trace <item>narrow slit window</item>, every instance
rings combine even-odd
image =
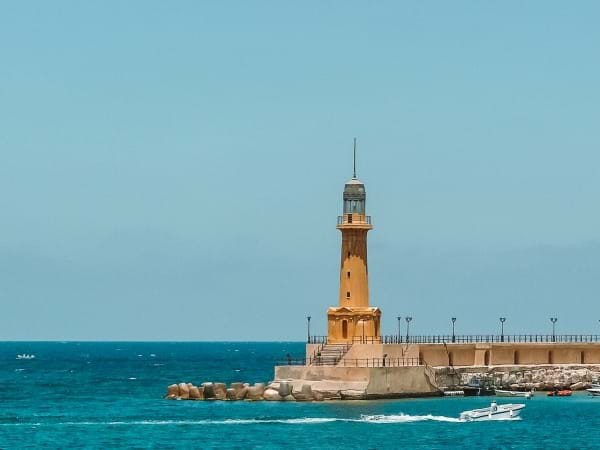
[[[349,298],[350,298],[350,291],[347,291],[346,293],[346,297]]]
[[[347,273],[347,277],[349,280],[350,276],[350,271],[348,271]]]

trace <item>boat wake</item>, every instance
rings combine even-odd
[[[395,423],[408,423],[426,421],[448,422],[452,422],[456,423],[464,421],[454,417],[427,415],[416,415],[401,414],[397,415],[363,415],[359,421],[359,422],[378,423],[384,424]]]
[[[263,418],[241,419],[232,419],[216,420],[212,419],[200,420],[143,420],[121,421],[92,421],[44,422],[28,423],[24,422],[14,423],[0,423],[0,426],[12,425],[27,426],[55,426],[59,425],[68,426],[115,426],[124,425],[129,426],[134,425],[147,426],[156,425],[175,425],[249,425],[272,424],[305,425],[339,422],[379,424],[414,423],[426,421],[460,423],[465,423],[465,421],[452,417],[428,415],[418,415],[398,414],[396,415],[362,415],[358,418],[313,417],[293,418]]]

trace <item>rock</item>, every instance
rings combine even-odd
[[[523,373],[521,372],[517,372],[515,373],[516,381],[519,382],[523,379]]]
[[[344,400],[361,400],[366,399],[366,391],[358,390],[344,390],[340,391],[341,398]]]
[[[283,396],[283,401],[296,401],[296,400],[293,395],[289,394],[291,395],[288,395],[284,397]]]
[[[226,385],[223,383],[214,383],[214,390],[215,398],[219,400],[224,400],[227,398],[227,394],[226,389],[227,391]]]
[[[246,398],[250,400],[263,400],[263,396],[265,389],[265,387],[263,383],[257,383],[253,386],[249,386],[247,393]]]
[[[324,400],[324,396],[323,396],[322,392],[318,391],[313,391],[313,400],[316,401],[322,401]]]
[[[575,383],[570,385],[570,390],[576,391],[579,390],[583,390],[585,387],[585,383],[584,383],[580,381],[580,382]]]
[[[232,383],[229,389],[227,389],[227,400],[243,400],[246,396],[248,389],[241,383]]]
[[[173,385],[169,385],[167,389],[167,393],[166,397],[169,399],[174,399],[178,397],[179,395],[179,386],[176,384],[171,384]]]
[[[226,399],[229,400],[233,400],[231,401],[237,400],[236,395],[236,390],[232,388],[228,388],[226,391]]]
[[[189,388],[187,384],[185,383],[180,383],[179,386],[179,398],[182,399],[189,399]]]
[[[207,399],[213,399],[215,398],[215,394],[214,385],[212,382],[206,382],[201,384],[204,389],[204,398]]]
[[[292,387],[288,381],[281,381],[279,384],[278,392],[281,397],[285,397],[291,395],[292,393]]]
[[[319,390],[318,393],[322,400],[337,400],[341,399],[340,391],[338,390]],[[295,392],[293,395],[296,396]]]
[[[199,400],[203,400],[204,398],[204,389],[201,387],[193,386],[189,388],[189,397],[190,399]]]
[[[282,400],[282,398],[279,394],[277,390],[269,388],[264,391],[263,398],[268,401],[278,401]]]
[[[310,384],[303,384],[300,392],[293,392],[292,394],[297,401],[312,401],[313,399],[312,388]]]
[[[280,382],[276,382],[272,381],[268,383],[267,388],[273,389],[278,391],[280,386]]]

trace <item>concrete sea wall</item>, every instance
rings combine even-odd
[[[334,367],[312,366],[275,366],[275,381],[286,380],[296,388],[309,383],[313,392],[319,392],[326,399],[355,399],[388,398],[439,395],[439,390],[430,380],[427,367],[423,366],[403,367]]]

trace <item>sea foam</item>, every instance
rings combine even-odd
[[[396,415],[363,415],[358,418],[314,417],[290,418],[274,418],[228,419],[218,420],[212,419],[190,420],[143,420],[121,421],[82,421],[31,423],[24,422],[9,424],[0,424],[1,425],[16,425],[25,426],[29,425],[40,426],[54,426],[58,425],[71,426],[113,426],[124,425],[128,426],[135,425],[145,426],[154,425],[245,425],[272,424],[282,424],[297,425],[318,424],[338,422],[364,423],[379,424],[411,423],[425,421],[430,421],[460,423],[464,421],[457,418],[441,416],[427,415],[415,415],[400,414]]]

